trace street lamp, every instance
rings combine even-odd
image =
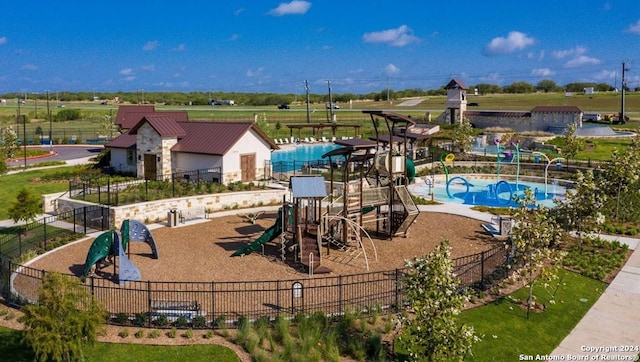
[[[544,153],[536,151],[535,151],[531,153],[533,154],[531,155],[539,155],[543,156],[546,160],[547,162],[547,166],[546,164],[544,173],[545,187],[545,197],[547,197],[547,187],[548,187],[547,183],[548,173],[548,169],[551,164],[556,161],[562,160],[566,159],[562,157],[558,157],[551,159]]]

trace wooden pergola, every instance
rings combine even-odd
[[[354,132],[354,137],[356,138],[360,136],[360,124],[350,124],[328,123],[301,123],[299,124],[288,124],[287,126],[290,130],[290,137],[293,137],[294,130],[297,130],[297,138],[300,138],[301,134],[301,130],[306,129],[311,129],[314,136],[325,129],[330,128],[331,130],[331,134],[334,138],[336,135],[336,130],[340,128],[352,128]]]

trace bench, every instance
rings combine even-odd
[[[157,300],[151,300],[151,317],[154,321],[159,315],[165,315],[168,321],[172,322],[176,321],[180,317],[185,317],[190,323],[195,317],[204,315],[198,302],[194,301]]]
[[[180,223],[185,223],[192,220],[203,218],[207,219],[209,217],[209,213],[207,211],[204,207],[194,207],[196,208],[191,208],[183,210],[179,210],[178,218]]]

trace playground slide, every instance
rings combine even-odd
[[[92,266],[100,260],[105,258],[111,254],[113,254],[112,246],[113,244],[113,235],[114,231],[108,231],[103,233],[96,238],[92,244],[87,255],[82,276],[83,281],[87,277],[90,271]]]
[[[411,159],[407,158],[406,159],[405,164],[408,182],[410,184],[414,181],[416,174],[416,172],[415,165]]]
[[[231,256],[236,256],[247,255],[259,249],[261,245],[271,241],[278,237],[282,231],[281,222],[282,224],[281,212],[279,212],[275,223],[270,227],[263,232],[263,234],[254,241],[243,247],[235,251]]]

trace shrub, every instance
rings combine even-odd
[[[126,313],[117,313],[114,318],[115,323],[119,325],[126,325],[129,321],[129,315]]]
[[[184,316],[179,316],[173,324],[175,328],[182,328],[187,327],[189,323],[187,318]]]
[[[148,338],[154,338],[152,339],[159,338],[161,336],[161,332],[159,330],[155,329],[151,331],[150,331],[148,335]]]
[[[132,322],[134,326],[138,326],[141,327],[146,326],[149,320],[149,316],[145,313],[137,313],[134,317],[134,318]]]
[[[203,316],[197,316],[193,318],[193,327],[196,328],[204,328],[206,325],[206,318]]]
[[[168,333],[167,331],[167,336],[170,338],[176,338],[177,334],[177,329],[174,327],[172,327],[169,331]]]
[[[144,336],[144,330],[140,330],[136,331],[136,332],[134,336],[137,338],[143,338]]]
[[[154,322],[155,325],[159,327],[166,327],[169,323],[167,315],[163,314],[161,314],[157,316]]]
[[[130,332],[128,328],[123,328],[118,334],[119,337],[123,338],[127,338],[130,334]]]

